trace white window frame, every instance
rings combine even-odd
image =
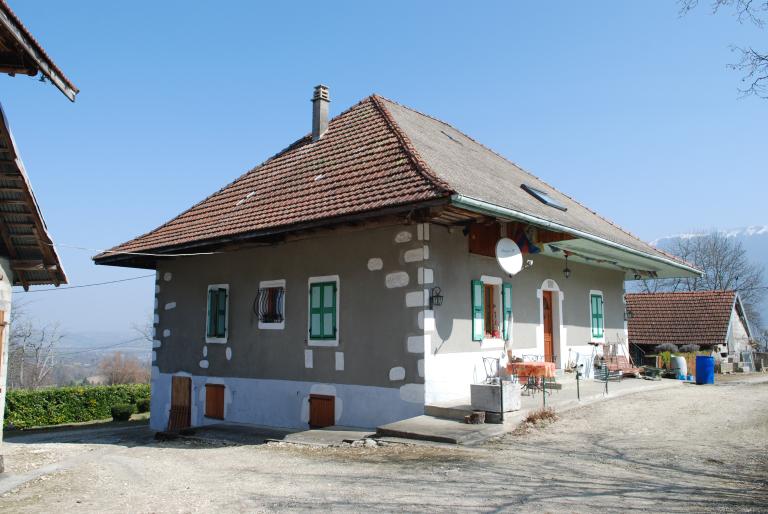
[[[589,340],[593,342],[605,342],[606,332],[606,328],[605,301],[603,292],[600,290],[590,290],[588,297],[588,304],[589,322],[588,326],[589,334]],[[592,296],[600,296],[603,308],[602,313],[602,337],[595,337],[593,333],[592,321],[593,317],[592,306]]]
[[[272,323],[258,321],[258,329],[275,330],[281,330],[285,328],[285,321],[286,317],[285,306],[285,301],[287,292],[285,279],[275,280],[263,281],[259,282],[259,290],[265,289],[282,287],[284,291],[281,301],[282,305],[283,321],[279,322],[270,322]]]
[[[500,332],[502,336],[498,338],[484,336],[480,344],[481,350],[489,350],[502,349],[506,346],[503,337],[503,282],[502,278],[493,276],[482,275],[479,280],[485,285],[490,285],[494,286],[494,294],[496,298],[494,302],[496,313],[500,322]],[[483,306],[484,312],[486,307],[484,302]],[[513,326],[510,325],[510,332]]]
[[[226,344],[228,340],[228,336],[230,331],[229,319],[230,307],[230,289],[229,284],[212,284],[207,286],[206,298],[206,321],[204,329],[206,335],[205,339],[206,343],[221,344]],[[225,289],[227,292],[226,299],[225,332],[224,337],[212,337],[208,336],[208,328],[210,321],[209,317],[210,313],[210,308],[208,304],[210,296],[210,291],[214,289]]]
[[[306,310],[307,314],[307,342],[308,346],[319,347],[335,347],[339,346],[340,328],[340,280],[339,275],[331,275],[327,276],[310,277],[308,280],[307,291],[309,292],[312,283],[332,282],[336,282],[336,297],[335,301],[336,309],[336,335],[334,339],[312,339],[310,335],[311,331],[311,300],[307,293],[307,306]]]

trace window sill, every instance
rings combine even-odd
[[[504,349],[505,345],[505,341],[500,338],[484,338],[481,342],[481,349]]]
[[[285,327],[285,321],[277,323],[278,322],[272,323],[262,322],[258,322],[258,327],[259,329],[268,330],[283,330]]]
[[[226,344],[227,342],[227,337],[221,338],[214,337],[210,337],[206,336],[205,341],[208,344]]]
[[[308,346],[321,347],[336,347],[340,345],[338,339],[317,340],[309,339],[307,342]]]

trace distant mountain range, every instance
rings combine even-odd
[[[766,280],[768,281],[768,225],[757,225],[753,226],[726,230],[719,230],[719,232],[727,237],[737,239],[743,246],[749,260],[756,263],[760,264],[764,267]],[[678,240],[700,237],[710,232],[691,233],[668,236],[652,241],[651,244],[662,249],[668,249]],[[761,310],[763,320],[768,322],[768,295],[766,295],[766,300],[763,302]]]

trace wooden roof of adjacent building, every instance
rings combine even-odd
[[[5,0],[0,0],[0,72],[7,73],[11,75],[19,74],[33,76],[41,73],[57,87],[69,100],[74,101],[79,89],[68,79],[11,9]]]
[[[31,285],[39,285],[52,284],[57,286],[66,282],[67,278],[55,249],[16,146],[4,112],[0,104],[0,254],[9,258],[14,277],[14,285],[20,285],[26,289]]]

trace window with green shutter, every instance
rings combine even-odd
[[[506,341],[510,339],[512,326],[511,327],[512,319],[512,285],[508,283],[502,283],[502,301],[503,323],[503,337]]]
[[[310,284],[309,299],[309,333],[310,339],[317,340],[323,340],[336,339],[337,331],[337,306],[336,302],[337,292],[337,282],[319,282]]]
[[[593,338],[602,338],[604,334],[604,304],[602,294],[590,294],[591,302],[591,330]]]
[[[472,329],[472,341],[482,341],[485,333],[485,320],[483,304],[484,292],[484,284],[478,280],[473,280],[471,283]]]
[[[208,338],[217,339],[225,339],[227,336],[227,319],[228,297],[228,288],[225,286],[209,286],[208,290],[207,309],[207,325],[206,334]]]

